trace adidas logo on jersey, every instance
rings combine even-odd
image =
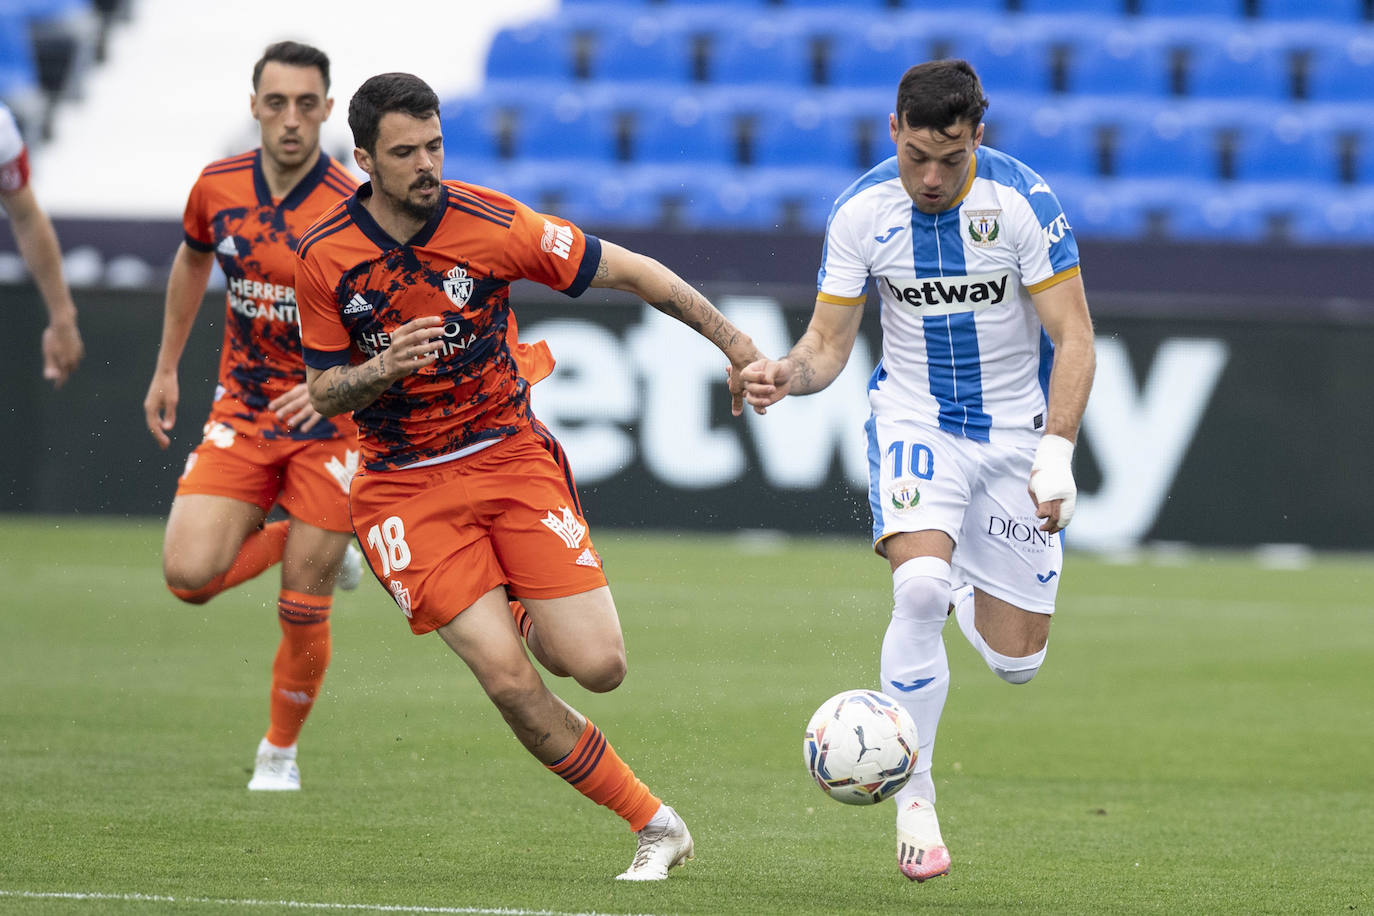
[[[595,568],[600,568],[599,560],[590,548],[585,548],[575,561],[577,565]]]
[[[239,257],[239,252],[238,245],[234,236],[227,236],[220,241],[216,247],[216,251],[220,254],[230,257]]]
[[[372,311],[372,306],[365,300],[361,294],[355,294],[343,308],[342,313],[346,315]]]

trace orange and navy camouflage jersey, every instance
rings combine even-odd
[[[419,232],[404,245],[387,236],[362,203],[373,193],[370,183],[325,215],[300,241],[296,275],[306,365],[318,370],[363,362],[386,348],[396,327],[421,316],[439,316],[445,323],[438,361],[393,384],[372,403],[354,413],[359,427],[365,468],[387,470],[447,455],[514,433],[531,422],[527,382],[513,358],[509,283],[528,278],[575,297],[586,290],[600,261],[601,241],[562,220],[542,214],[500,192],[455,181],[444,181],[442,202]]]
[[[272,199],[261,164],[260,149],[212,163],[203,170],[189,195],[183,221],[186,244],[194,250],[215,253],[227,284],[225,327],[218,378],[217,402],[234,404],[234,415],[259,427],[263,436],[313,439],[355,434],[351,421],[318,423],[304,434],[266,413],[269,402],[305,380],[294,281],[294,253],[300,237],[322,213],[354,192],[358,182],[334,160],[322,153],[315,167],[280,201]]]

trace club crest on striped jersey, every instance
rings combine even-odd
[[[456,265],[446,273],[443,283],[444,292],[455,305],[462,307],[468,302],[474,287],[474,282],[462,266]]]
[[[999,225],[1000,209],[976,210],[965,211],[965,215],[968,219],[967,230],[971,242],[975,247],[986,248],[992,247],[998,244],[1001,230]]]

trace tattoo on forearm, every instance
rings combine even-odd
[[[739,333],[717,309],[694,289],[684,283],[675,280],[669,287],[669,299],[658,302],[649,302],[653,307],[693,328],[726,352],[738,341]]]
[[[370,361],[356,366],[338,367],[328,379],[321,398],[322,413],[331,416],[348,411],[356,410],[373,402],[391,383],[384,374],[383,356],[374,365]]]
[[[596,280],[604,280],[609,277],[610,273],[608,262],[603,255],[598,265],[595,275]]]
[[[792,393],[797,394],[813,393],[815,389],[816,371],[813,364],[816,354],[814,349],[804,338],[792,348],[787,358],[793,363],[794,376],[791,386]]]

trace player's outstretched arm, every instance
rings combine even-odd
[[[862,306],[841,306],[817,300],[808,330],[782,360],[759,360],[745,368],[741,374],[747,402],[761,415],[768,407],[786,396],[811,394],[822,390],[834,381],[845,365],[854,345],[862,318]]]
[[[61,250],[51,221],[36,199],[32,187],[27,185],[16,190],[0,192],[0,201],[10,219],[19,252],[35,282],[47,309],[49,322],[42,336],[41,346],[44,364],[43,376],[60,388],[84,357],[84,345],[77,326],[77,312],[63,273]]]
[[[1045,520],[1040,529],[1049,532],[1059,531],[1068,525],[1076,509],[1076,487],[1071,468],[1072,453],[1095,373],[1095,355],[1092,325],[1081,277],[1076,275],[1031,296],[1035,308],[1054,346],[1054,361],[1050,376],[1045,432],[1037,451],[1028,487],[1037,508],[1036,516]]]
[[[398,380],[434,363],[437,358],[437,345],[443,336],[442,319],[436,315],[412,319],[392,332],[390,345],[369,360],[357,365],[337,366],[322,370],[306,367],[307,383],[311,404],[323,416],[330,417],[367,406]]]
[[[742,332],[697,290],[658,261],[603,240],[601,261],[590,286],[619,289],[638,296],[655,308],[689,326],[718,347],[730,361],[731,369],[729,376],[733,415],[741,415],[743,408],[743,386],[739,370],[763,357],[750,337]]]
[[[195,251],[183,242],[175,255],[169,276],[165,300],[162,334],[156,366],[144,403],[146,426],[161,448],[167,448],[171,442],[167,434],[174,426],[179,398],[178,365],[202,301],[213,265],[213,253]]]

